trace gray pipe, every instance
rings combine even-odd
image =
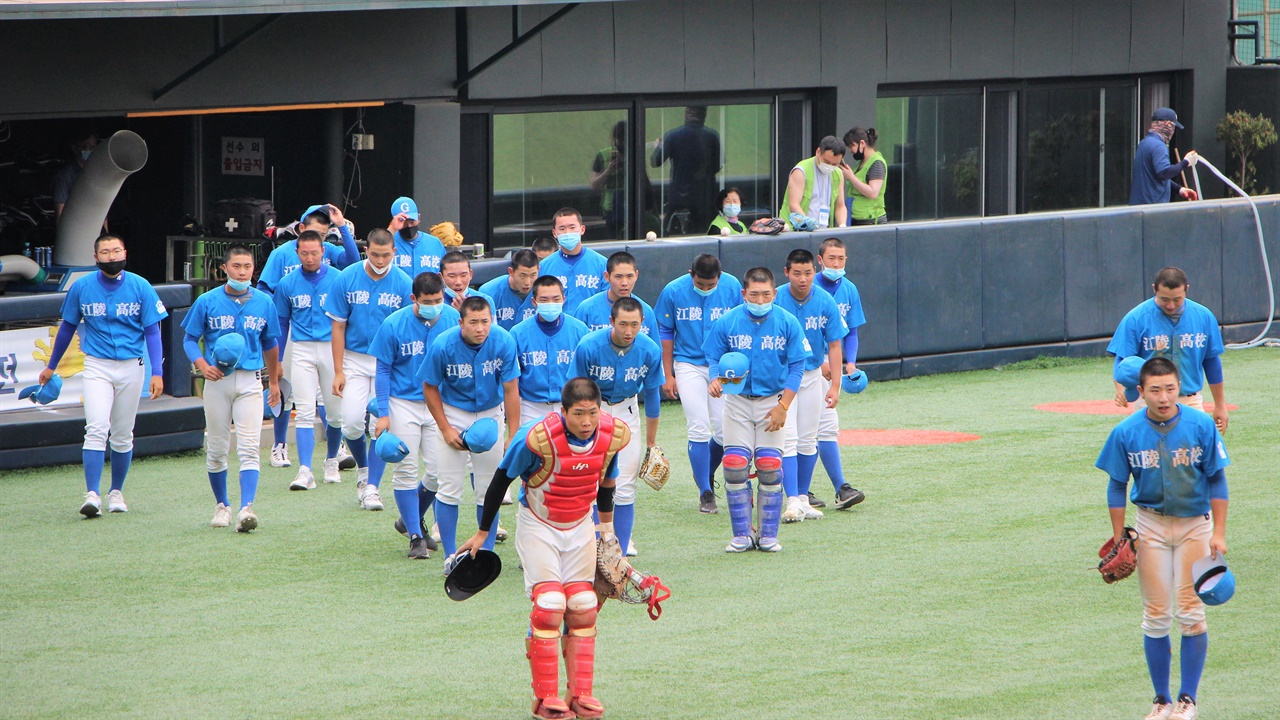
[[[145,165],[148,155],[146,142],[133,131],[120,130],[96,147],[73,186],[58,224],[54,255],[55,264],[73,266],[88,266],[94,264],[93,243],[99,235],[107,214],[125,179]]]

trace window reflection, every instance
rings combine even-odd
[[[980,214],[982,159],[981,155],[982,95],[975,93],[884,98],[877,99],[876,126],[880,136],[879,147],[890,160],[887,214],[890,220],[919,220]]]

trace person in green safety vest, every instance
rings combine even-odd
[[[874,128],[867,129],[856,127],[844,135],[844,141],[857,166],[853,167],[842,161],[840,167],[844,179],[846,199],[851,225],[877,225],[887,223],[884,194],[887,171],[887,164],[882,154],[875,149],[877,134]]]
[[[833,227],[845,226],[848,217],[844,197],[843,183],[838,169],[846,150],[845,143],[833,136],[826,136],[821,141],[813,157],[802,160],[791,170],[778,217],[786,221],[786,229],[810,231]]]
[[[719,192],[716,205],[720,210],[711,223],[706,234],[714,236],[747,234],[749,230],[747,224],[739,219],[741,211],[741,194],[737,187],[730,187]]]

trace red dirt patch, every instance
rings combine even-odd
[[[890,446],[959,443],[981,440],[980,436],[968,433],[933,430],[886,429],[860,429],[856,430],[842,430],[839,434],[839,444],[850,446]]]
[[[1035,409],[1048,412],[1075,414],[1108,415],[1127,415],[1134,412],[1132,403],[1129,408],[1121,408],[1115,405],[1114,400],[1100,400],[1070,401],[1048,403],[1036,405]],[[1204,409],[1205,413],[1212,413],[1214,406],[1213,402],[1204,402]],[[1238,409],[1237,405],[1228,403],[1227,407],[1230,412]]]

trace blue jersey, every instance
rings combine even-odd
[[[521,397],[531,402],[559,402],[573,362],[574,350],[589,331],[581,321],[562,314],[555,324],[544,323],[535,316],[521,322],[510,331],[516,344],[520,369],[519,391]]]
[[[332,322],[323,309],[324,303],[338,281],[340,271],[323,263],[317,273],[318,277],[315,283],[311,282],[302,271],[289,273],[279,282],[273,294],[274,303],[278,316],[289,323],[290,339],[296,342],[331,341]]]
[[[830,282],[820,273],[816,279],[816,285],[831,294],[834,299],[847,327],[851,331],[867,323],[860,299],[860,295],[856,285],[846,277],[842,277],[837,283]]]
[[[516,345],[510,334],[499,327],[492,327],[486,341],[478,347],[471,347],[462,339],[460,329],[457,325],[435,337],[420,368],[419,380],[438,388],[444,403],[466,411],[478,412],[496,407],[504,401],[503,383],[516,379],[520,376]]]
[[[273,249],[260,272],[259,282],[265,284],[273,293],[283,278],[302,266],[297,251],[297,242],[295,238]],[[341,270],[353,263],[348,262],[347,249],[324,241],[322,264],[331,265]],[[354,240],[348,227],[344,226],[339,230],[345,243],[350,242],[354,248]],[[355,259],[358,261],[358,253]]]
[[[608,290],[584,299],[572,313],[574,317],[582,321],[592,331],[610,327],[613,302],[609,300]],[[654,309],[642,299],[634,296],[630,296],[642,305],[643,320],[640,332],[656,342],[660,342],[659,330]]]
[[[121,274],[118,287],[110,291],[103,283],[104,277],[101,272],[95,272],[76,281],[67,292],[62,309],[62,320],[73,325],[83,324],[79,331],[82,351],[88,356],[108,360],[144,358],[144,329],[166,317],[168,313],[153,287],[140,276],[126,271]]]
[[[394,312],[385,319],[375,334],[370,347],[370,354],[390,367],[390,396],[418,402],[423,402],[423,386],[419,376],[420,366],[433,340],[446,331],[458,327],[459,316],[456,310],[446,305],[435,322],[430,325],[416,314],[415,308],[411,304]]]
[[[790,312],[800,323],[810,347],[811,352],[806,364],[806,370],[812,370],[820,367],[826,359],[828,343],[841,341],[849,331],[834,299],[830,294],[815,285],[811,288],[807,298],[803,301],[797,301],[792,294],[789,283],[778,287],[775,302],[775,306]]]
[[[346,323],[345,347],[354,352],[368,354],[373,336],[385,318],[395,311],[412,303],[412,282],[406,274],[396,267],[389,268],[387,273],[377,280],[370,278],[363,262],[351,266],[342,271],[334,287],[325,300],[323,307],[329,317]]]
[[[591,331],[582,339],[574,355],[571,377],[589,377],[599,386],[604,402],[617,403],[645,391],[656,392],[665,381],[660,347],[657,342],[641,334],[636,336],[632,346],[622,353],[612,345],[610,328]],[[646,407],[646,413],[657,411]]]
[[[280,333],[278,318],[271,295],[252,287],[244,295],[234,296],[227,293],[224,284],[199,296],[191,307],[183,324],[185,335],[204,340],[204,359],[214,366],[213,349],[220,336],[237,332],[246,338],[246,348],[236,369],[255,371],[264,368],[263,349],[278,341]]]
[[[543,462],[542,457],[528,448],[527,437],[529,431],[541,418],[527,422],[521,426],[512,440],[498,465],[510,479],[522,478],[526,480],[541,469]],[[586,447],[595,441],[595,434],[583,441],[566,429],[565,436],[570,446]],[[618,457],[615,453],[605,473],[605,478],[616,479],[618,475]],[[522,490],[520,502],[527,507]]]
[[[558,277],[564,286],[565,296],[564,312],[572,314],[579,304],[587,298],[606,289],[607,284],[604,278],[607,266],[607,259],[597,251],[583,246],[576,256],[567,256],[562,251],[558,251],[542,259],[540,263],[540,274]]]
[[[395,255],[393,264],[407,274],[412,279],[422,272],[428,271],[440,273],[440,262],[446,251],[441,241],[433,235],[419,232],[413,241],[405,241],[399,232],[394,232]]]
[[[1144,358],[1163,357],[1170,359],[1178,369],[1182,395],[1190,395],[1202,390],[1204,378],[1203,365],[1205,360],[1222,355],[1224,346],[1217,320],[1207,308],[1189,299],[1185,300],[1180,318],[1176,321],[1168,316],[1150,298],[1127,313],[1120,323],[1107,350],[1119,359],[1137,355]]]
[[[717,377],[720,357],[729,352],[740,352],[748,357],[749,371],[745,380],[744,395],[757,397],[778,394],[785,388],[788,376],[788,364],[807,362],[811,352],[810,345],[798,320],[788,312],[775,307],[762,320],[751,316],[744,305],[731,310],[713,325],[704,343],[704,348],[712,378]]]
[[[533,303],[533,293],[529,292],[523,297],[516,294],[510,287],[509,275],[500,275],[481,285],[479,292],[491,298],[494,304],[496,320],[499,326],[509,331],[517,325],[535,314]]]
[[[656,313],[662,339],[672,339],[674,360],[705,367],[708,363],[703,351],[703,344],[708,330],[727,311],[742,304],[741,285],[737,278],[727,273],[722,273],[716,286],[709,296],[704,297],[696,291],[692,276],[686,274],[668,283],[658,298]]]
[[[1106,472],[1112,480],[1127,483],[1131,475],[1134,482],[1129,499],[1136,505],[1175,517],[1195,517],[1210,512],[1210,493],[1208,479],[1231,464],[1212,417],[1198,410],[1179,404],[1179,414],[1165,423],[1157,423],[1149,419],[1146,411],[1138,412],[1123,420],[1113,429],[1096,462],[1096,467]]]

